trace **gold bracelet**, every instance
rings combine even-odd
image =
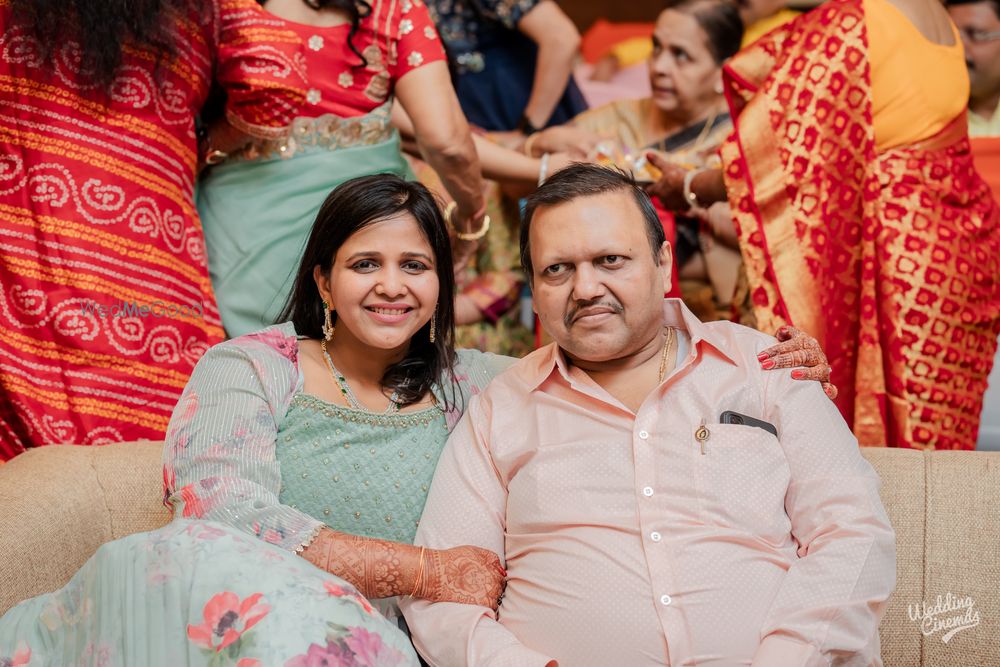
[[[525,141],[522,146],[522,149],[525,155],[529,157],[533,157],[531,149],[532,143],[538,138],[538,133],[533,133],[527,137]]]
[[[424,561],[425,547],[421,547],[420,555],[419,560],[418,571],[413,588],[411,592],[410,597],[415,596],[422,578],[423,566]]]
[[[489,230],[491,222],[491,218],[488,214],[484,214],[481,228],[475,232],[460,232],[455,226],[452,221],[452,215],[457,207],[457,203],[453,201],[448,204],[445,210],[444,215],[445,221],[455,233],[456,237],[460,240],[465,241],[475,241],[484,237]]]

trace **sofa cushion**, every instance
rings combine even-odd
[[[926,539],[924,569],[925,589],[923,600],[930,606],[936,605],[939,595],[946,606],[950,593],[952,602],[966,597],[974,603],[972,610],[980,615],[980,625],[959,631],[947,642],[943,641],[948,629],[933,632],[924,638],[924,658],[927,665],[1000,665],[1000,453],[943,451],[935,453],[927,458],[927,488]],[[933,630],[933,620],[943,623],[954,616],[964,616],[965,608],[936,614],[926,629]],[[918,629],[918,622],[911,621],[910,625]],[[921,599],[912,599],[911,603],[918,604]]]
[[[162,504],[161,442],[139,442],[96,447],[72,446],[50,446],[28,450],[0,468],[0,608],[0,614],[21,600],[61,587],[102,544],[128,534],[157,528],[169,521],[170,513]]]
[[[908,617],[907,604],[922,599],[924,585],[923,568],[925,512],[925,462],[928,457],[921,451],[908,449],[862,448],[862,453],[875,469],[881,480],[880,494],[896,536],[897,561],[896,570],[896,586],[880,626],[881,653],[886,667],[907,667],[921,664],[922,637]]]

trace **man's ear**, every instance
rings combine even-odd
[[[670,292],[672,288],[672,266],[673,262],[672,251],[672,247],[668,241],[664,241],[661,246],[658,257],[659,259],[659,268],[663,280],[664,288],[664,293]]]

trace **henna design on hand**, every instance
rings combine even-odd
[[[769,370],[799,367],[792,374],[793,379],[820,382],[825,392],[831,400],[836,398],[838,392],[836,386],[830,381],[832,369],[824,352],[814,337],[791,326],[780,327],[776,333],[779,343],[762,351],[758,356],[763,368]]]
[[[506,574],[497,555],[490,551],[472,546],[465,546],[444,550],[435,550],[383,540],[346,534],[323,527],[310,545],[301,552],[301,556],[318,567],[342,578],[369,599],[408,595],[434,601],[449,601],[482,606],[496,610]]]
[[[496,610],[504,584],[505,573],[496,554],[487,550],[471,546],[463,546],[441,551],[428,550],[426,557],[424,577],[415,596],[434,601],[450,601],[487,607]]]

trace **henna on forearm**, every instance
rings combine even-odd
[[[381,598],[411,594],[415,588],[419,565],[420,547],[372,538],[351,535],[323,528],[310,545],[300,554],[316,566],[340,577],[357,588],[367,598]]]

